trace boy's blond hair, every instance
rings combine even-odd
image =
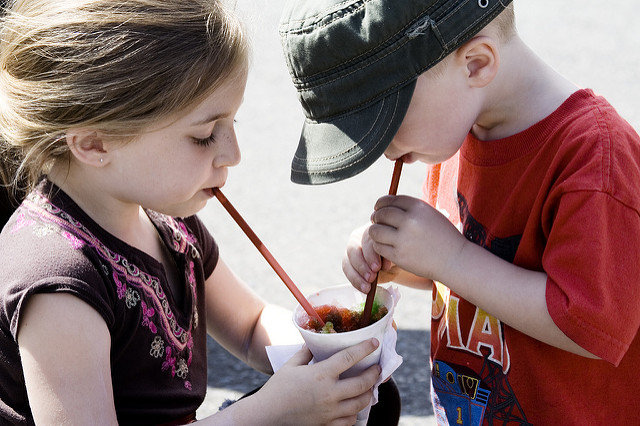
[[[513,3],[511,3],[492,21],[487,26],[487,27],[491,26],[495,28],[498,36],[498,41],[502,43],[508,42],[516,33],[516,29],[514,7]],[[432,77],[436,78],[442,76],[447,62],[452,55],[448,55],[436,65],[427,71]]]
[[[507,41],[515,34],[516,30],[516,24],[514,8],[514,4],[511,3],[494,19],[490,25],[495,25],[498,31],[499,36],[502,42]]]
[[[91,127],[115,136],[130,138],[160,118],[190,106],[248,65],[248,43],[239,22],[217,0],[127,0],[80,0],[66,1],[44,0],[17,0],[7,12],[0,31],[0,118],[2,158],[7,176],[13,183],[22,181],[32,188],[54,160],[68,158],[69,153],[65,138],[68,128]]]

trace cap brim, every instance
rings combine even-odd
[[[384,153],[400,126],[410,103],[415,86],[415,80],[400,89],[364,108],[345,114],[333,120],[320,122],[305,119],[298,147],[291,166],[291,179],[294,183],[311,185],[326,184],[339,181],[356,175],[370,166]]]

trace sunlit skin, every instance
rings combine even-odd
[[[399,129],[391,143],[385,152],[385,156],[392,160],[402,158],[404,162],[409,163],[418,161],[430,164],[434,164],[444,161],[454,155],[462,144],[475,119],[474,110],[470,105],[463,109],[464,102],[462,98],[466,93],[460,85],[461,79],[455,79],[452,74],[427,71],[419,76],[416,82],[416,87],[408,110]]]
[[[553,346],[587,357],[596,357],[569,339],[554,323],[547,309],[545,294],[547,275],[543,272],[526,270],[505,261],[467,240],[447,218],[422,200],[406,196],[384,196],[376,202],[370,223],[352,233],[343,262],[343,271],[354,287],[366,293],[379,272],[378,282],[392,281],[430,291],[434,279],[444,283],[453,291],[512,327]],[[385,156],[392,161],[400,158],[409,163],[417,161],[434,164],[447,160],[459,150],[469,131],[480,140],[493,140],[513,135],[529,127],[553,111],[578,88],[558,74],[535,55],[516,34],[507,42],[503,42],[491,24],[447,57],[436,69],[428,71],[418,77],[411,103],[399,130],[385,152]]]
[[[224,186],[228,168],[237,165],[241,159],[234,128],[234,118],[242,102],[246,80],[245,71],[210,94],[201,102],[187,111],[174,114],[155,123],[133,140],[126,142],[106,136],[98,130],[88,129],[70,129],[67,137],[72,153],[68,174],[63,165],[59,165],[50,176],[52,180],[73,197],[102,226],[127,240],[127,223],[135,224],[141,207],[176,216],[189,216],[201,210],[212,196],[210,188]],[[99,194],[94,191],[95,187],[101,188]]]

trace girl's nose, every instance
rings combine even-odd
[[[241,154],[235,132],[230,132],[224,139],[224,140],[221,144],[219,153],[216,156],[213,163],[214,167],[232,167],[238,165],[241,159]]]

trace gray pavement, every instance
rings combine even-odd
[[[303,117],[281,53],[277,31],[277,25],[283,0],[237,0],[236,5],[253,39],[253,61],[244,102],[237,117],[237,131],[243,156],[241,164],[231,171],[224,192],[305,294],[326,286],[345,282],[341,269],[341,260],[347,238],[351,230],[367,221],[376,199],[387,191],[393,165],[383,158],[362,174],[344,182],[318,187],[297,186],[289,182],[289,166],[298,139]],[[640,130],[640,80],[636,76],[640,69],[640,32],[634,30],[637,0],[566,0],[559,2],[554,0],[516,1],[516,12],[520,34],[536,52],[574,82],[604,95],[636,129]],[[394,375],[401,392],[403,405],[401,426],[433,425],[433,412],[429,401],[428,360],[430,293],[401,288],[402,296],[395,316],[399,331],[398,351],[404,358],[404,362]],[[219,242],[224,260],[266,300],[293,309],[295,300],[257,251],[217,202],[213,199],[200,215]],[[234,399],[262,384],[267,377],[250,369],[210,341],[209,350],[209,391],[206,402],[198,413],[200,418],[215,411],[226,398]],[[404,167],[399,193],[420,195],[425,166],[417,164]]]

